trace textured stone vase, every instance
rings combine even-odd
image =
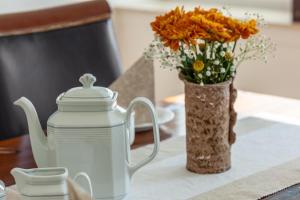
[[[234,110],[233,105],[235,101],[237,92],[236,92],[231,81],[217,84],[201,86],[201,85],[192,83],[184,80],[185,86],[185,97],[186,119],[186,125],[187,133],[186,137],[187,159],[187,163],[186,168],[190,171],[201,174],[212,173],[221,173],[231,168],[231,146],[235,141],[235,134],[233,131],[233,127],[236,122],[236,113]]]

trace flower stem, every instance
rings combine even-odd
[[[211,47],[211,51],[210,58],[213,59],[213,52],[214,46],[214,42],[212,42]]]
[[[230,65],[228,65],[224,74],[222,78],[221,79],[222,82],[224,82],[227,75],[230,70]]]
[[[204,43],[205,41],[205,48],[203,54],[204,56],[203,57],[204,63],[206,63],[207,49],[207,42],[205,39]]]
[[[234,44],[233,48],[232,53],[234,53],[237,43],[237,41],[235,41]]]

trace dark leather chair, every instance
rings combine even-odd
[[[21,13],[0,15],[0,130],[0,139],[8,138],[27,133],[27,126],[24,113],[12,103],[20,97],[24,96],[31,100],[35,106],[39,115],[43,128],[46,128],[46,123],[48,118],[57,108],[55,101],[57,96],[62,92],[72,87],[81,85],[78,81],[79,77],[85,73],[93,73],[98,79],[97,84],[103,86],[109,86],[120,74],[120,61],[110,17],[111,9],[105,0],[96,0],[64,6],[47,9]]]

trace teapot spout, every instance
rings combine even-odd
[[[48,154],[48,146],[47,139],[43,131],[36,111],[33,105],[27,98],[23,97],[21,97],[21,98],[14,102],[14,104],[20,106],[24,111],[25,112],[28,124],[30,139],[34,158],[39,168],[40,167],[47,167],[48,163],[47,164]]]

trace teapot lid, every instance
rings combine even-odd
[[[76,87],[69,89],[67,92],[60,94],[56,101],[58,105],[60,111],[96,111],[109,110],[113,108],[116,104],[117,93],[105,87],[93,86],[96,81],[96,77],[91,74],[87,74],[82,75],[79,79],[79,83],[81,81],[82,87]]]

